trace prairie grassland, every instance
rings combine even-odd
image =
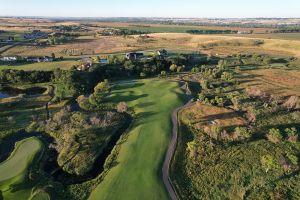
[[[289,70],[282,68],[263,69],[247,70],[243,71],[243,75],[241,79],[243,87],[248,88],[246,87],[254,86],[267,93],[279,96],[288,96],[295,95],[300,96],[300,70]]]

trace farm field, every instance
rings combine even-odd
[[[233,35],[233,37],[240,36],[238,37],[255,38],[268,39],[272,39],[289,40],[300,40],[300,33],[270,33],[268,34],[254,34],[238,35]]]
[[[101,198],[102,199],[141,199],[146,197],[150,199],[169,199],[161,179],[161,170],[162,160],[166,150],[171,134],[171,125],[170,116],[173,110],[178,106],[182,104],[184,94],[180,91],[178,83],[153,79],[150,80],[144,80],[126,84],[120,83],[115,90],[112,97],[116,101],[126,101],[128,105],[134,109],[136,119],[133,123],[128,135],[126,142],[120,144],[120,150],[117,159],[117,165],[111,169],[102,182],[92,193],[89,199],[92,200]]]
[[[32,46],[16,46],[4,52],[3,55],[14,55],[16,54],[21,56],[40,55],[49,55],[54,52],[56,56],[75,56],[108,53],[116,53],[143,50],[156,50],[164,48],[169,50],[178,51],[200,52],[216,55],[230,55],[240,53],[250,52],[300,57],[300,41],[296,39],[287,40],[283,39],[263,39],[263,43],[259,45],[255,44],[258,40],[262,40],[262,38],[251,38],[239,36],[223,35],[195,35],[184,33],[154,33],[147,35],[150,37],[145,39],[135,36],[129,36],[125,37],[117,36],[102,36],[95,38],[89,38],[84,37],[84,39],[75,41],[73,43],[46,47],[39,48]]]
[[[37,156],[42,150],[43,146],[42,142],[38,139],[34,137],[28,138],[19,142],[15,144],[15,149],[7,160],[1,163],[0,164],[0,188],[2,192],[2,196],[6,199],[16,199],[20,197],[28,198],[30,194],[32,185],[27,185],[27,180],[26,176],[29,171],[28,170]]]

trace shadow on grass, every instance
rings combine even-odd
[[[149,122],[150,121],[152,120],[150,119],[149,118],[155,115],[156,113],[157,115],[157,112],[153,112],[152,111],[148,112],[143,112],[136,114],[134,124],[135,127]]]
[[[111,101],[116,103],[124,101],[124,102],[128,102],[137,100],[141,98],[144,98],[148,96],[148,94],[136,95],[131,95],[123,96],[118,94],[116,95],[115,96],[111,98]]]
[[[153,102],[146,102],[144,103],[140,103],[135,105],[135,107],[140,108],[145,108],[156,104]]]
[[[114,89],[117,90],[131,89],[143,86],[144,85],[146,84],[144,83],[137,83],[137,81],[130,81],[126,82],[121,82],[116,84],[118,85],[114,85]]]

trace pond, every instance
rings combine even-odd
[[[30,96],[36,95],[40,95],[44,93],[47,89],[43,87],[33,87],[25,89],[22,89],[10,87],[2,87],[0,90],[0,99],[11,97],[15,97],[21,94],[24,94]]]

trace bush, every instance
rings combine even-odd
[[[298,138],[297,131],[295,127],[291,127],[293,128],[286,128],[285,131],[286,135],[287,133],[288,141],[295,143],[296,141],[297,143]]]
[[[279,129],[271,128],[273,129],[270,129],[268,134],[267,135],[268,140],[273,143],[277,143],[281,141],[283,137],[282,136]]]

